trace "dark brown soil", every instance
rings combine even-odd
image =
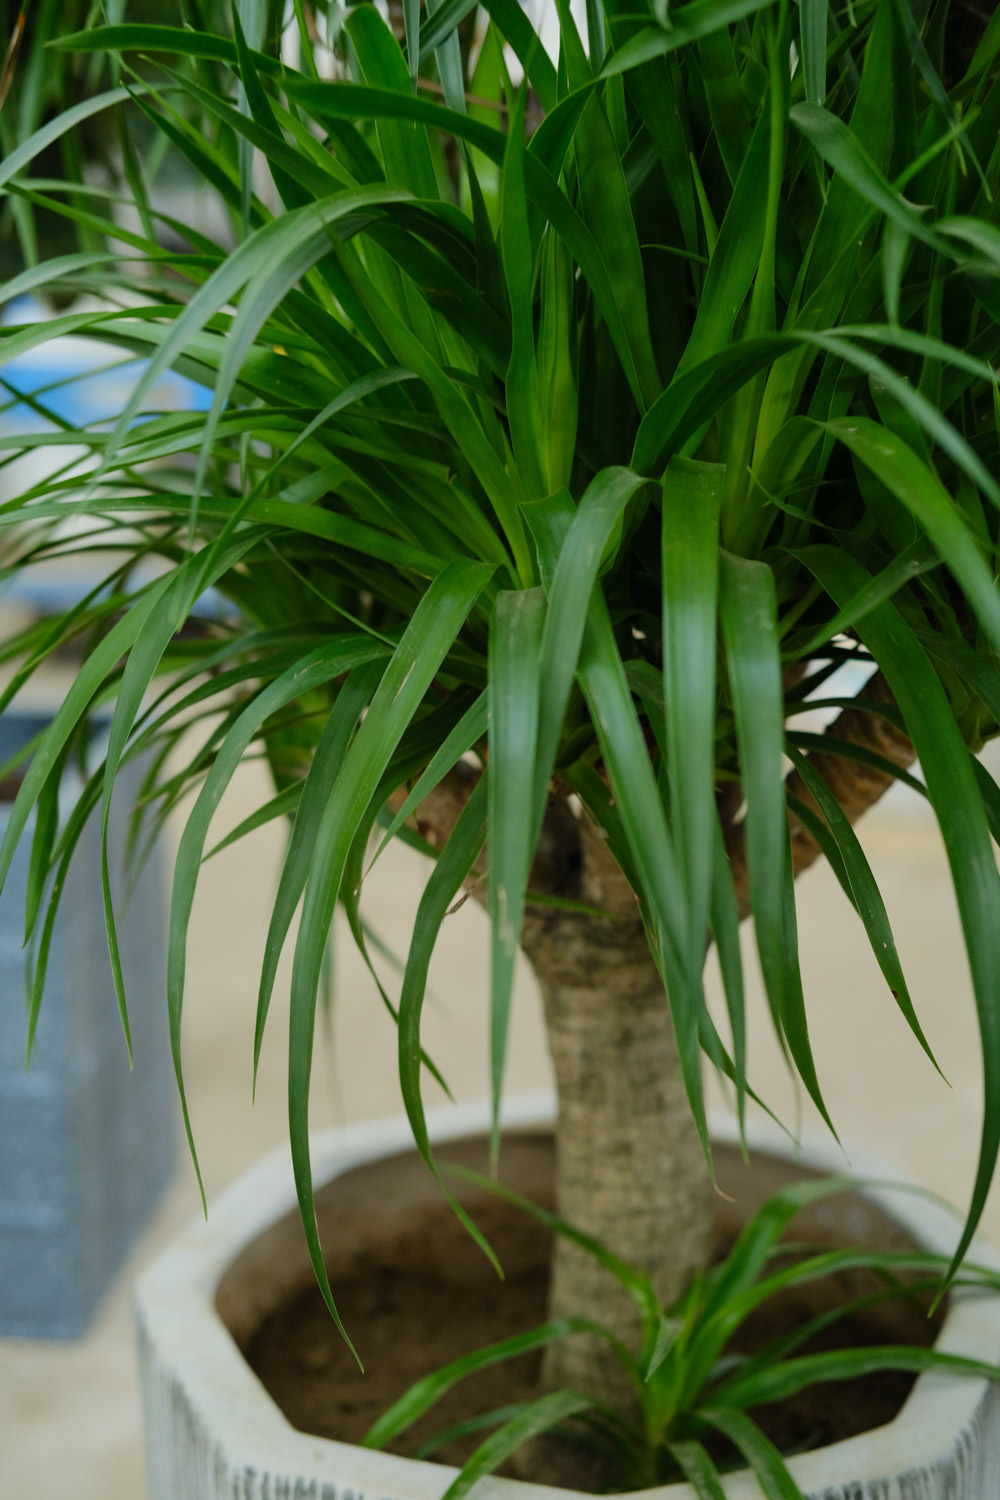
[[[502,1283],[456,1220],[418,1158],[405,1155],[348,1173],[321,1192],[318,1217],[339,1309],[367,1369],[360,1374],[313,1284],[297,1215],[290,1215],[240,1256],[220,1286],[216,1305],[252,1367],[293,1425],[303,1431],[348,1442],[358,1442],[378,1416],[417,1379],[461,1355],[545,1321],[549,1238],[539,1224],[482,1190],[462,1188],[461,1196],[499,1254],[507,1276]],[[912,1377],[888,1374],[820,1387],[753,1414],[786,1453],[829,1443],[884,1424],[894,1418],[912,1385]],[[462,1381],[391,1449],[412,1455],[426,1439],[477,1413],[536,1395],[538,1355],[529,1355]],[[733,1201],[717,1200],[716,1254],[724,1254],[749,1212],[780,1186],[814,1174],[775,1158],[760,1156],[746,1169],[735,1151],[719,1146],[716,1159],[720,1184]],[[794,1240],[833,1246],[862,1242],[890,1249],[912,1244],[899,1226],[862,1198],[833,1198],[798,1216],[793,1225]],[[831,1305],[878,1289],[876,1278],[853,1272],[775,1299],[743,1329],[733,1347],[743,1351],[760,1347]],[[930,1343],[938,1327],[912,1302],[892,1301],[842,1324],[804,1350],[885,1343]],[[524,1135],[505,1139],[501,1177],[538,1202],[552,1203],[552,1143],[546,1136]],[[483,1147],[476,1141],[451,1144],[441,1157],[484,1168]],[[460,1464],[484,1434],[450,1444],[434,1455],[443,1462]]]

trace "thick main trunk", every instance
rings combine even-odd
[[[557,1201],[561,1217],[599,1239],[624,1260],[647,1269],[664,1302],[673,1299],[706,1256],[710,1223],[710,1187],[681,1080],[667,1001],[647,945],[634,896],[593,824],[574,817],[565,801],[552,800],[529,885],[536,892],[576,899],[610,913],[605,919],[528,904],[522,941],[542,989],[559,1096]],[[560,1240],[555,1249],[550,1305],[553,1315],[589,1315],[632,1343],[639,1328],[628,1299],[586,1253]],[[552,1347],[545,1369],[546,1384],[579,1389],[622,1405],[628,1394],[616,1378],[603,1344],[576,1338]],[[891,776],[835,754],[817,753],[810,757],[853,823],[891,785]],[[852,707],[830,725],[830,738],[850,741],[904,767],[914,759],[911,742],[884,718]],[[442,848],[479,774],[461,763],[420,806],[417,819],[421,833]],[[737,820],[738,794],[721,809],[734,887],[742,914],[749,908],[742,823]],[[795,818],[790,820],[795,874],[809,866],[820,851]],[[862,696],[891,701],[885,683],[877,673]],[[793,773],[788,789],[811,801],[799,777]],[[481,880],[472,893],[485,896]]]
[[[522,942],[541,987],[558,1092],[557,1207],[562,1218],[594,1237],[628,1263],[646,1270],[663,1301],[672,1302],[706,1258],[711,1223],[709,1178],[683,1086],[666,995],[645,938],[634,895],[590,823],[577,824],[579,856],[574,879],[581,899],[610,913],[607,919],[561,911],[528,914]],[[628,1345],[637,1347],[639,1324],[633,1301],[589,1253],[558,1236],[554,1249],[550,1295],[550,1316],[588,1315],[601,1322]],[[604,1343],[596,1339],[574,1338],[549,1346],[543,1375],[547,1386],[573,1388],[623,1406],[630,1394]]]
[[[663,1302],[670,1303],[705,1260],[711,1228],[711,1187],[681,1076],[667,997],[644,933],[636,898],[598,830],[587,817],[577,818],[563,799],[552,800],[528,884],[533,891],[568,898],[608,913],[601,917],[527,903],[521,942],[541,987],[558,1097],[556,1205],[562,1218],[597,1239],[626,1262],[646,1270]],[[558,1236],[554,1249],[549,1305],[551,1317],[587,1316],[602,1323],[627,1344],[637,1348],[640,1322],[632,1301],[590,1255]],[[634,1396],[602,1340],[575,1337],[549,1347],[542,1377],[547,1387],[577,1389],[625,1408]],[[462,763],[419,807],[417,828],[435,847],[443,846],[478,776]],[[485,884],[478,877],[471,894],[485,900]]]

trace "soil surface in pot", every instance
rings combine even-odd
[[[220,1283],[216,1307],[254,1371],[292,1424],[301,1431],[355,1444],[411,1383],[463,1354],[544,1322],[550,1237],[541,1225],[485,1191],[461,1185],[457,1193],[494,1246],[506,1273],[502,1283],[458,1222],[418,1156],[409,1153],[349,1172],[322,1189],[317,1198],[319,1223],[338,1307],[367,1370],[361,1375],[327,1311],[312,1279],[297,1213],[289,1214],[243,1252]],[[914,1377],[889,1373],[843,1383],[830,1383],[752,1413],[785,1453],[824,1445],[885,1424],[898,1414]],[[463,1380],[390,1449],[412,1456],[427,1439],[474,1415],[536,1395],[539,1355],[528,1355]],[[724,1255],[750,1212],[780,1187],[818,1174],[782,1159],[758,1153],[747,1168],[734,1147],[715,1147],[719,1184],[730,1200],[716,1198],[715,1254]],[[890,1217],[856,1194],[824,1201],[797,1216],[790,1231],[796,1243],[832,1247],[861,1243],[882,1249],[912,1248],[913,1241]],[[880,1290],[880,1280],[861,1272],[842,1274],[771,1300],[744,1328],[733,1348],[751,1352],[833,1305]],[[841,1323],[798,1353],[834,1347],[932,1342],[941,1321],[929,1320],[916,1300],[892,1300]],[[501,1178],[534,1201],[552,1206],[554,1144],[547,1134],[510,1134],[501,1152]],[[448,1143],[439,1158],[486,1170],[485,1147],[480,1140]],[[441,1462],[460,1465],[485,1434],[481,1432],[439,1449],[433,1456]],[[578,1488],[589,1487],[582,1473],[573,1480]]]

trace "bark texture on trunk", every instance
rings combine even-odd
[[[682,1080],[667,999],[645,937],[635,897],[593,825],[584,818],[576,825],[579,854],[575,881],[578,898],[610,913],[604,918],[536,908],[527,915],[522,943],[541,987],[558,1092],[557,1203],[561,1217],[596,1238],[624,1260],[648,1272],[659,1295],[667,1304],[681,1293],[697,1267],[704,1265],[711,1227],[711,1191],[706,1163],[692,1121]],[[590,1254],[558,1236],[554,1248],[549,1316],[592,1315],[635,1350],[640,1322],[631,1299]],[[632,1394],[599,1341],[578,1337],[548,1347],[543,1378],[548,1386],[576,1389],[622,1406]]]

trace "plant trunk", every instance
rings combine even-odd
[[[529,907],[522,943],[541,987],[558,1092],[557,1207],[561,1217],[598,1240],[625,1261],[648,1272],[660,1297],[668,1304],[681,1293],[695,1270],[705,1263],[711,1226],[711,1192],[708,1174],[682,1082],[672,1024],[662,980],[650,954],[633,893],[589,820],[575,823],[577,898],[608,913],[607,918]],[[633,1301],[589,1253],[557,1236],[553,1258],[549,1316],[591,1316],[636,1350],[640,1322]],[[577,1336],[548,1347],[543,1374],[546,1387],[576,1389],[622,1408],[634,1402],[634,1394],[602,1339]]]
[[[667,1000],[646,940],[634,895],[591,820],[575,817],[566,801],[555,795],[549,807],[529,884],[531,891],[586,903],[608,914],[600,917],[528,904],[521,941],[541,987],[558,1092],[557,1208],[562,1217],[628,1262],[647,1271],[664,1303],[673,1300],[708,1256],[712,1191],[682,1082]],[[589,1316],[635,1347],[639,1320],[630,1300],[593,1258],[560,1237],[555,1245],[550,1296],[551,1316]],[[633,1397],[603,1341],[581,1337],[560,1342],[548,1349],[542,1377],[546,1387],[577,1389],[624,1409]],[[810,758],[853,823],[878,799],[894,778],[836,753],[814,753]],[[865,709],[847,708],[829,728],[830,741],[847,740],[903,768],[913,762],[913,745],[890,721]],[[417,827],[434,846],[442,848],[479,774],[461,762],[420,806]],[[734,888],[742,916],[750,908],[738,787],[720,805]],[[820,851],[795,818],[790,820],[795,874],[812,864]],[[876,673],[862,691],[862,698],[892,701],[884,680]],[[471,892],[484,900],[485,858]],[[788,788],[812,801],[795,773]]]

